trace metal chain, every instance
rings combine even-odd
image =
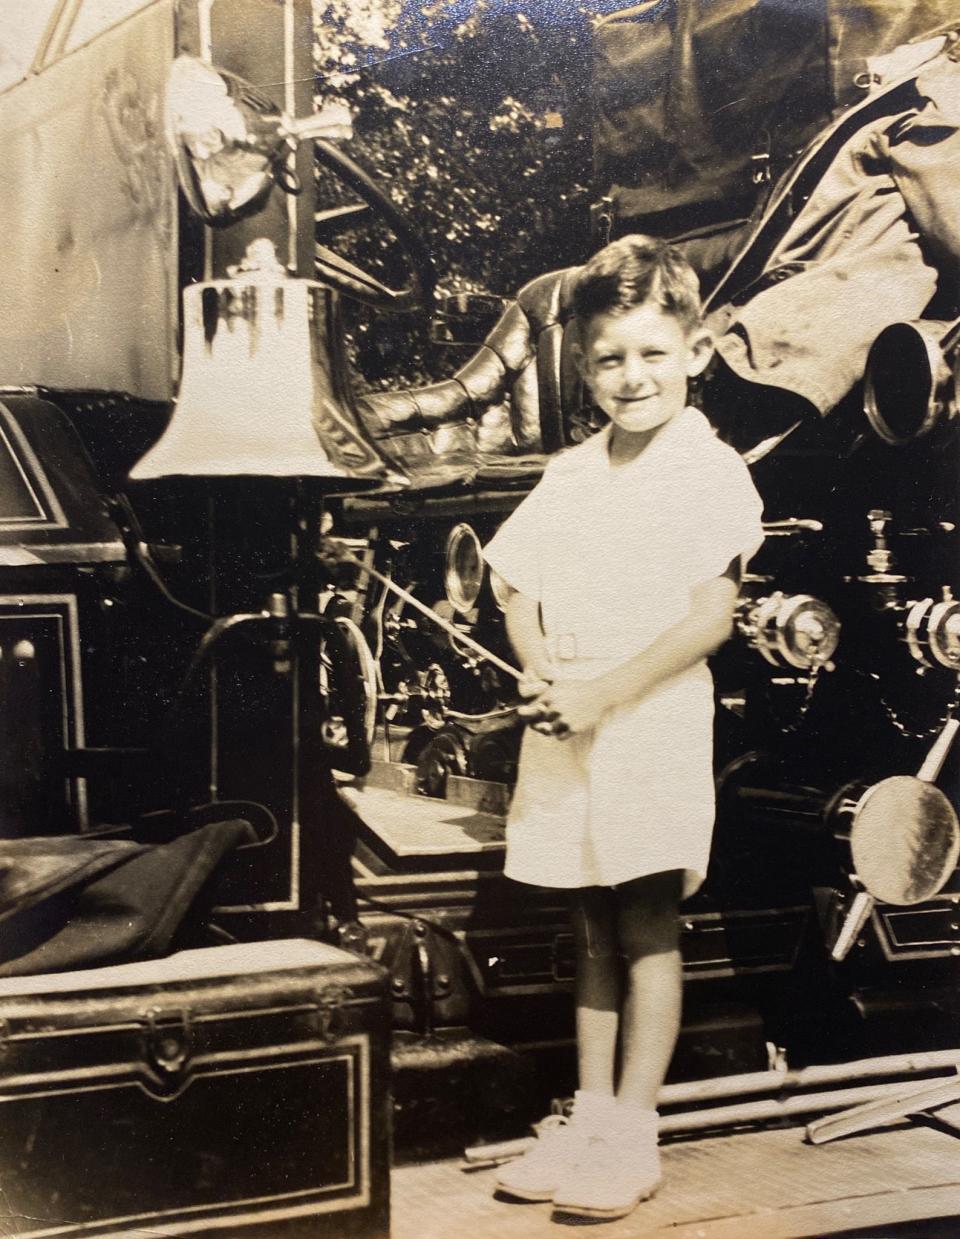
[[[916,741],[924,741],[932,738],[941,731],[960,703],[960,673],[955,680],[953,691],[945,710],[935,723],[922,730],[918,730],[907,723],[893,705],[881,694],[880,700],[886,716],[891,725],[905,738]]]
[[[776,712],[771,710],[775,723],[782,734],[793,734],[799,730],[811,708],[813,697],[823,667],[822,663],[813,667],[807,679],[804,695],[791,721],[787,723],[776,717]],[[772,699],[768,689],[768,701]]]

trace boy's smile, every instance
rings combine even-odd
[[[709,334],[701,326],[686,330],[680,320],[652,300],[619,313],[604,313],[591,316],[584,330],[581,357],[582,372],[595,400],[614,424],[614,436],[625,448],[631,436],[649,437],[649,433],[673,418],[686,406],[688,380],[704,370],[713,349]]]

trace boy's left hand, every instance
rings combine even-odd
[[[521,706],[517,713],[533,725],[534,729],[561,739],[590,730],[596,726],[608,706],[593,681],[569,681],[551,684],[533,701]]]

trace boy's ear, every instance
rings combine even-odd
[[[687,344],[690,350],[690,360],[687,367],[687,375],[691,378],[701,375],[706,368],[714,352],[714,341],[711,333],[704,326],[694,330]]]

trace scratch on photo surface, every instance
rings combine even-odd
[[[722,111],[734,106],[739,103],[747,100],[745,96],[726,102],[708,114],[711,115],[715,115]]]
[[[309,81],[321,81],[331,77],[359,75],[389,62],[421,54],[433,50],[444,51],[444,44],[429,44],[422,47],[409,49],[372,62],[347,69],[338,69],[326,74],[313,74],[307,77],[256,83],[259,88],[268,88],[284,86]]]

